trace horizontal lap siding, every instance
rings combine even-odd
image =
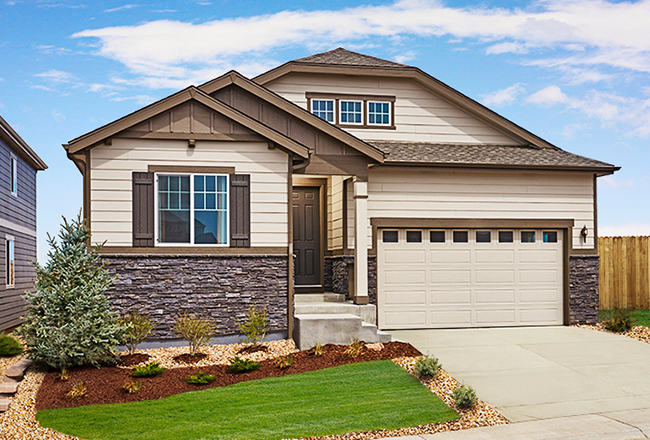
[[[35,270],[31,260],[36,259],[36,238],[6,228],[0,227],[0,330],[4,330],[20,324],[20,318],[24,313],[24,301],[22,297],[26,290],[34,290]],[[15,244],[15,286],[7,288],[5,259],[6,253],[6,243],[5,238],[7,234],[13,236]]]
[[[24,160],[17,155],[5,144],[0,139],[0,218],[4,219],[35,231],[36,229],[36,171],[29,166]],[[17,197],[12,195],[10,181],[11,169],[10,171],[11,163],[10,158],[12,154],[17,158],[18,164],[18,180]]]
[[[343,193],[344,177],[340,176],[332,176],[331,181],[331,202],[329,206],[330,214],[329,213],[330,225],[328,232],[329,242],[329,250],[339,250],[343,248]]]
[[[573,249],[594,249],[593,183],[591,175],[549,173],[515,173],[450,171],[392,170],[370,170],[368,189],[368,217],[425,218],[452,218],[475,219],[485,218],[562,219],[575,219],[575,226],[572,231]],[[584,224],[590,231],[586,244],[581,243],[580,231]]]
[[[279,150],[269,150],[266,143],[197,141],[194,149],[188,149],[186,141],[169,141],[114,139],[112,146],[101,146],[91,149],[91,225],[94,243],[107,240],[107,246],[132,246],[131,223],[132,196],[131,171],[147,171],[149,165],[165,165],[235,167],[236,174],[251,174],[251,246],[287,246],[287,198],[287,155]]]
[[[378,129],[345,129],[360,138],[370,140],[469,143],[480,143],[517,145],[518,142],[506,136],[422,88],[419,84],[407,79],[295,74],[293,73],[278,79],[265,86],[302,107],[307,108],[306,92],[340,94],[373,95],[395,96],[395,120],[396,130]]]

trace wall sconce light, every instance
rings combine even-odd
[[[195,148],[196,144],[196,141],[194,140],[188,140],[188,147],[191,148]]]
[[[584,225],[580,233],[583,239],[583,243],[586,243],[587,236],[588,234],[588,230],[586,226],[587,225]]]

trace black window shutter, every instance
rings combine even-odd
[[[148,172],[132,172],[133,192],[132,216],[133,222],[132,226],[133,230],[133,247],[154,247],[154,173]]]
[[[250,175],[236,174],[230,174],[230,247],[235,247],[246,248],[250,247]]]

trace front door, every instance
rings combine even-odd
[[[321,286],[321,280],[320,267],[321,263],[320,232],[320,200],[319,187],[294,187],[292,196],[293,222],[293,249],[296,256],[295,265],[295,282],[297,286]]]

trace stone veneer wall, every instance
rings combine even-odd
[[[570,305],[570,324],[594,324],[598,322],[599,295],[598,283],[599,281],[599,255],[570,255],[570,297],[569,301]]]
[[[250,304],[254,303],[268,310],[271,331],[287,330],[288,258],[281,255],[268,255],[232,256],[228,255],[172,256],[122,256],[105,256],[111,262],[107,267],[111,273],[120,275],[108,291],[114,311],[121,314],[133,309],[148,313],[156,324],[150,338],[159,339],[179,338],[172,331],[176,314],[186,311],[205,314],[217,322],[217,335],[230,335],[240,333],[235,321],[244,317]]]
[[[335,257],[325,257],[324,271],[324,288],[326,292],[330,292],[344,294],[348,295],[349,279],[348,264],[355,261],[353,256],[339,256]],[[377,263],[376,256],[368,255],[368,283],[369,303],[377,305]]]

